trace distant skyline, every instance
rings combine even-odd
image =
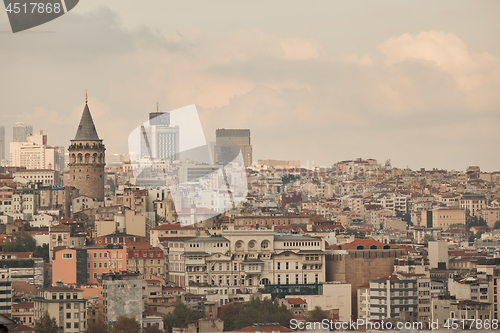
[[[289,1],[238,3],[231,1],[154,1],[139,5],[135,2],[87,0],[63,17],[25,32],[11,34],[6,14],[0,14],[0,69],[1,73],[0,126],[4,126],[7,152],[15,120],[4,115],[25,114],[24,122],[49,135],[49,144],[67,147],[75,135],[85,102],[85,88],[89,95],[89,106],[99,135],[106,145],[108,154],[128,152],[127,137],[133,129],[146,121],[158,102],[161,111],[169,111],[193,104],[197,105],[207,140],[214,141],[216,128],[250,128],[254,161],[265,159],[301,160],[301,164],[328,166],[338,161],[359,158],[375,158],[381,163],[390,158],[394,167],[465,170],[468,165],[479,165],[483,171],[500,171],[500,157],[496,147],[500,137],[500,45],[499,1],[445,1],[437,2],[363,1],[346,3]]]

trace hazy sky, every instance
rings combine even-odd
[[[464,169],[469,165],[479,165],[486,171],[500,170],[498,147],[500,136],[500,1],[495,1],[277,1],[165,1],[83,0],[69,13],[51,22],[25,32],[12,34],[5,12],[0,15],[0,124],[6,127],[7,141],[12,138],[11,128],[17,119],[2,116],[10,114],[24,114],[26,122],[48,134],[50,144],[67,146],[75,134],[84,105],[85,89],[89,90],[89,105],[99,134],[107,147],[107,153],[128,152],[127,139],[131,131],[145,121],[158,102],[161,110],[167,111],[193,104],[197,105],[207,139],[213,140],[216,128],[250,128],[255,162],[259,159],[300,159],[302,164],[329,165],[337,161],[360,157],[392,160],[393,167]]]

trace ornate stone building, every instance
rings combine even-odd
[[[102,201],[104,200],[104,187],[105,147],[98,135],[86,100],[85,106],[75,138],[71,142],[69,149],[70,185],[78,189],[80,194],[86,196]]]

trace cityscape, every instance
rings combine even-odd
[[[482,172],[480,166],[469,166],[464,170],[394,168],[389,159],[382,163],[369,157],[337,162],[327,167],[303,166],[300,160],[254,160],[250,129],[216,129],[216,142],[202,146],[202,152],[184,154],[181,133],[189,131],[196,119],[190,118],[188,128],[178,125],[178,111],[152,111],[139,136],[131,135],[129,154],[106,154],[106,142],[99,137],[100,125],[94,122],[87,98],[75,135],[66,148],[49,145],[50,132],[33,133],[32,125],[19,121],[14,124],[9,159],[4,156],[0,177],[1,306],[0,312],[15,324],[14,332],[41,331],[43,327],[62,332],[118,332],[119,327],[136,327],[148,332],[285,332],[297,330],[340,330],[350,323],[357,330],[386,329],[403,323],[417,329],[447,329],[459,321],[462,328],[496,327],[498,323],[497,285],[500,281],[500,172]],[[269,307],[264,314],[249,309]],[[188,108],[179,111],[189,115]]]
[[[0,333],[169,333],[390,332],[415,333],[424,332],[499,331],[500,309],[500,155],[495,147],[500,141],[500,25],[498,0],[343,1],[201,1],[45,0],[41,2],[5,0],[0,19]]]

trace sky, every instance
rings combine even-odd
[[[338,161],[359,158],[375,158],[383,163],[389,158],[394,167],[463,170],[470,165],[479,165],[483,171],[500,171],[500,155],[497,147],[500,137],[500,1],[313,1],[168,1],[84,0],[64,16],[33,29],[12,34],[6,13],[0,15],[0,126],[6,126],[7,142],[12,138],[12,127],[17,118],[2,116],[23,114],[25,122],[49,135],[49,144],[67,147],[75,135],[88,91],[90,109],[99,135],[106,145],[108,154],[128,152],[128,134],[147,120],[148,113],[156,110],[169,111],[196,104],[207,141],[214,141],[216,128],[250,128],[254,159],[277,159],[300,160],[302,165],[328,166]]]

